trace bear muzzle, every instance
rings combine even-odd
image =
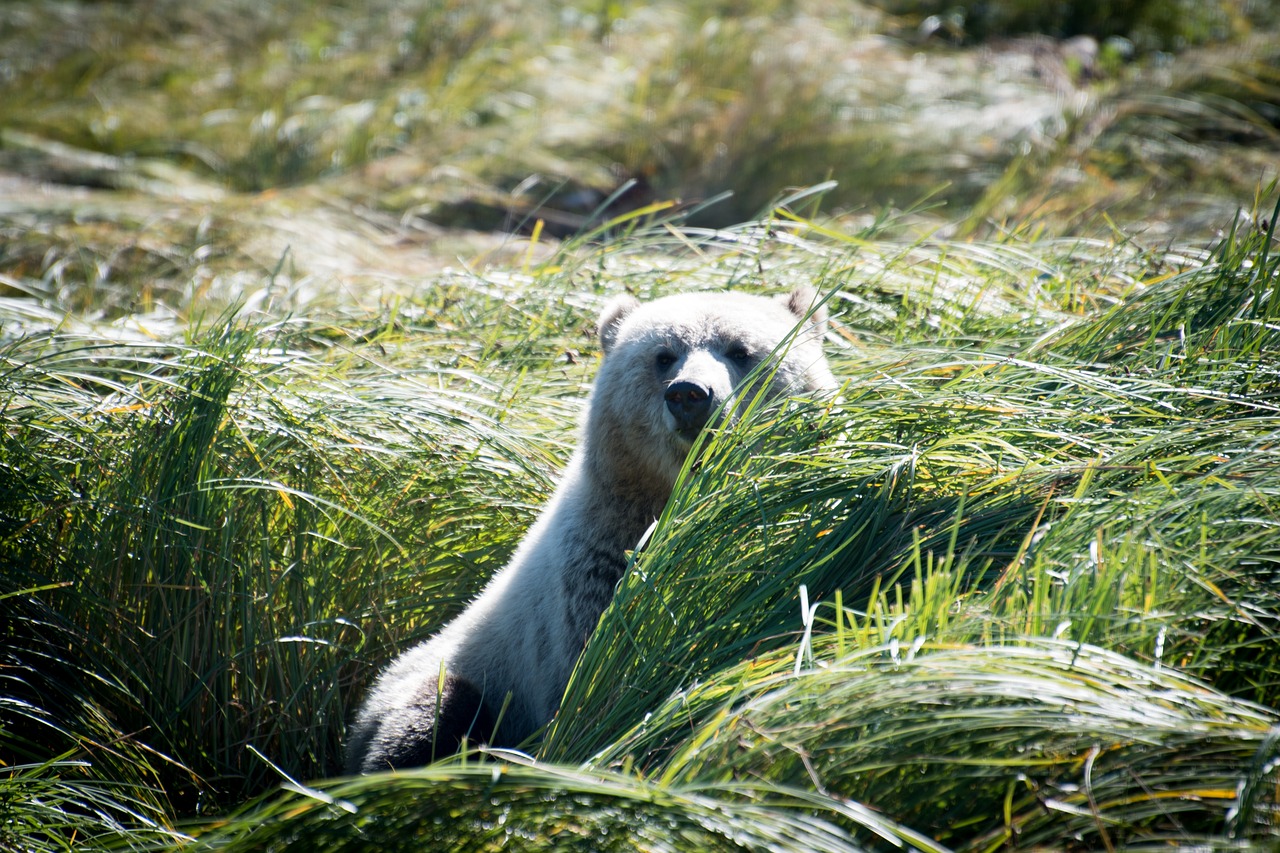
[[[675,431],[686,440],[692,442],[707,423],[714,408],[714,395],[708,388],[695,382],[685,381],[676,381],[667,387],[664,396],[668,411],[674,419]]]

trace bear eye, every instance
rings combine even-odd
[[[751,353],[743,344],[736,344],[727,349],[726,356],[730,359],[737,362],[750,362],[753,358]]]
[[[658,353],[655,359],[656,366],[660,369],[666,369],[673,365],[677,360],[675,354],[669,351],[665,350]]]

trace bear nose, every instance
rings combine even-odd
[[[696,383],[687,381],[677,381],[668,386],[664,396],[669,411],[675,419],[677,431],[688,436],[695,434],[707,423],[712,409],[711,395],[708,389]]]

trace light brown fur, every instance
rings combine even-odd
[[[348,745],[348,771],[363,772],[422,764],[455,750],[463,739],[515,746],[552,719],[575,662],[624,571],[626,556],[664,507],[695,437],[712,410],[735,419],[738,402],[751,390],[740,387],[745,375],[788,339],[802,319],[805,324],[778,356],[767,382],[769,396],[808,393],[836,386],[822,351],[823,312],[808,313],[815,295],[802,287],[781,300],[731,293],[676,295],[642,305],[627,296],[614,301],[601,314],[598,331],[605,356],[594,385],[581,440],[554,495],[511,560],[467,609],[429,640],[400,655],[378,679],[352,727]],[[508,694],[511,698],[496,732],[491,729]],[[443,662],[447,677],[443,695],[436,690]]]

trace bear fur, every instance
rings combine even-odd
[[[575,663],[623,574],[628,556],[663,509],[695,438],[722,404],[725,419],[737,418],[736,407],[762,389],[740,387],[745,376],[763,360],[774,357],[773,371],[760,374],[767,396],[776,397],[836,387],[823,352],[824,310],[813,310],[814,292],[803,287],[777,299],[734,293],[679,294],[643,304],[628,296],[613,300],[601,314],[598,331],[604,357],[592,390],[580,441],[554,494],[510,561],[463,612],[433,637],[400,655],[377,679],[349,731],[346,771],[356,773],[423,765],[457,751],[464,742],[514,747],[547,723],[555,714]]]

